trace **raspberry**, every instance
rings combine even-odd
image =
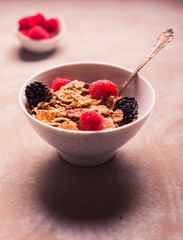
[[[49,102],[51,100],[52,96],[51,92],[49,91],[48,87],[41,82],[39,82],[35,81],[29,85],[27,85],[25,90],[25,94],[27,101],[32,107],[36,107],[38,103],[43,102]]]
[[[106,100],[108,98],[112,95],[114,95],[116,98],[118,94],[118,91],[115,84],[112,82],[108,80],[104,80],[106,79],[102,80],[98,80],[92,83],[89,88],[89,91],[92,97],[99,100],[100,99]]]
[[[87,131],[95,131],[102,130],[103,128],[103,123],[104,121],[102,116],[98,113],[94,111],[87,111],[83,113],[82,114],[80,118],[80,125],[82,130]]]
[[[45,27],[46,20],[43,14],[39,13],[37,14],[36,15],[31,18],[33,18],[33,22],[34,26],[37,25],[44,27]]]
[[[37,14],[32,16],[28,16],[21,19],[20,19],[18,23],[19,23],[20,30],[21,29],[26,29],[28,30],[33,27],[37,25],[39,25],[43,27],[45,26],[46,19],[45,18],[43,14],[39,13]]]
[[[55,33],[59,31],[59,23],[58,19],[52,18],[48,19],[45,23],[45,28],[46,28],[48,32],[54,32]]]
[[[42,27],[38,25],[37,25],[33,27],[28,31],[28,36],[33,39],[38,39],[36,40],[43,39],[48,39],[49,37],[49,33]]]
[[[51,87],[54,91],[54,92],[57,91],[63,86],[69,83],[70,82],[72,82],[68,79],[62,79],[59,77],[58,77],[54,79]]]
[[[20,29],[26,29],[29,30],[32,26],[33,28],[34,23],[33,22],[33,17],[32,16],[28,16],[28,17],[23,18],[18,21]]]
[[[19,32],[26,36],[30,36],[28,34],[28,30],[24,29],[20,29]]]
[[[121,97],[123,98],[119,98],[116,102],[115,106],[115,110],[118,109],[122,110],[123,114],[123,122],[127,124],[128,123],[132,122],[132,121],[137,119],[138,113],[138,104],[136,100],[134,99],[136,98],[130,97]]]

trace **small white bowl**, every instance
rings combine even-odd
[[[17,29],[16,28],[14,32],[20,42],[22,47],[27,50],[31,52],[38,53],[44,53],[49,52],[57,48],[61,38],[63,37],[65,33],[66,27],[65,21],[63,17],[59,17],[60,26],[60,30],[58,34],[56,36],[49,39],[37,40],[32,39],[28,37],[23,34]]]
[[[79,62],[75,63],[70,63],[52,67],[44,70],[30,77],[22,86],[19,95],[19,103],[30,123],[35,130],[44,140],[57,149],[63,159],[73,164],[83,166],[94,166],[105,162],[111,159],[114,155],[116,150],[129,141],[140,129],[144,124],[148,117],[155,103],[155,94],[151,85],[142,77],[138,75],[127,88],[125,94],[127,96],[131,96],[136,98],[139,106],[139,119],[131,123],[111,130],[93,131],[75,131],[62,129],[50,126],[39,121],[32,117],[27,111],[25,104],[25,90],[26,86],[35,81],[41,81],[50,88],[53,79],[57,77],[68,78],[72,80],[76,79],[90,83],[99,79],[108,79],[112,81],[116,84],[118,89],[120,88],[131,72],[131,71],[123,67],[106,63],[92,62]]]

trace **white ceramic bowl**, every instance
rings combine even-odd
[[[139,114],[140,118],[134,122],[121,127],[109,130],[95,131],[73,131],[56,128],[45,124],[32,117],[27,111],[25,105],[25,89],[28,84],[35,81],[41,81],[49,87],[51,87],[51,83],[54,78],[58,77],[68,78],[73,80],[76,79],[90,83],[99,79],[108,79],[112,81],[117,85],[119,90],[124,81],[129,75],[131,71],[123,67],[105,63],[91,62],[78,62],[76,63],[70,63],[52,67],[44,70],[30,77],[22,86],[19,95],[19,99],[20,105],[30,123],[35,130],[44,140],[57,149],[63,159],[73,164],[83,166],[91,166],[103,163],[111,159],[114,155],[116,150],[130,140],[140,129],[144,124],[148,117],[154,105],[155,99],[155,94],[151,85],[142,77],[138,75],[126,90],[125,95],[134,97],[137,99],[139,107]]]
[[[59,33],[54,37],[49,39],[37,40],[32,39],[26,36],[20,32],[19,31],[18,29],[15,29],[15,34],[19,40],[22,47],[27,50],[31,52],[38,53],[44,53],[49,52],[57,48],[58,45],[61,39],[65,33],[66,27],[65,21],[63,17],[59,17],[60,25],[61,27]]]

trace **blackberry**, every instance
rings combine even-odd
[[[123,98],[119,98],[116,102],[115,106],[115,110],[118,109],[122,110],[123,114],[123,122],[126,124],[131,122],[136,119],[137,119],[138,113],[138,104],[136,100],[134,99],[136,98],[130,97],[121,97]]]
[[[28,103],[33,107],[36,107],[38,103],[43,102],[48,102],[50,101],[52,97],[52,93],[49,91],[48,87],[41,82],[38,82],[36,81],[30,84],[31,85],[26,86],[25,93],[26,98]]]

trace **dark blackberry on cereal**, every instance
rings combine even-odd
[[[25,94],[27,101],[32,107],[36,107],[38,103],[43,102],[49,102],[51,100],[52,96],[52,94],[46,85],[45,85],[41,82],[36,81],[28,85],[27,85],[25,90]]]
[[[116,101],[114,109],[118,109],[122,110],[123,114],[123,122],[126,124],[132,122],[132,121],[137,119],[138,113],[138,104],[135,98],[131,97],[122,97],[120,98]]]

